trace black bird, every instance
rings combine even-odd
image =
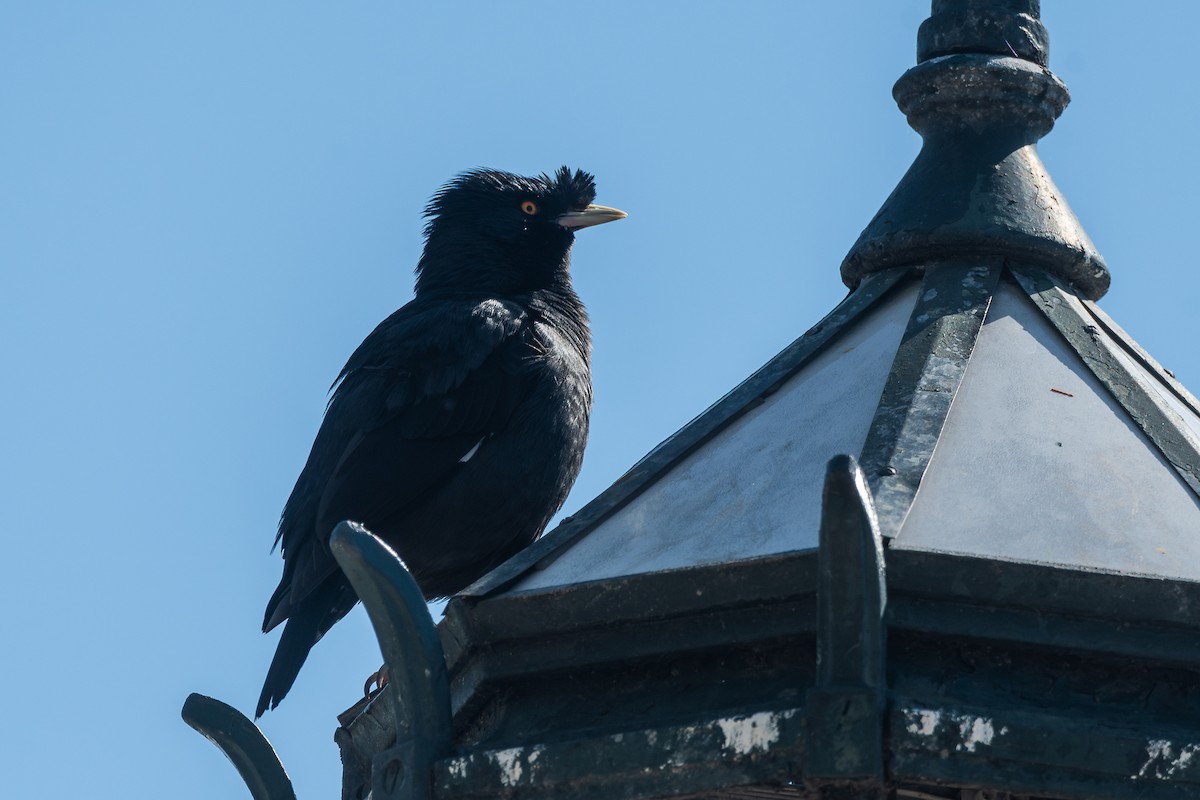
[[[328,549],[332,528],[343,519],[359,521],[397,551],[428,599],[452,595],[532,542],[561,506],[580,469],[591,407],[590,336],[585,309],[571,285],[568,260],[575,230],[626,217],[620,210],[594,205],[595,185],[591,174],[562,168],[551,177],[527,178],[485,168],[467,172],[443,187],[426,208],[425,248],[416,268],[415,298],[383,321],[355,351],[334,383],[332,397],[306,463],[282,512],[276,543],[282,543],[284,574],[265,611],[264,633],[287,620],[257,706],[256,717],[283,700],[315,642],[355,605],[358,598]]]

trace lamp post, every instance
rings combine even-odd
[[[1185,798],[1200,792],[1200,404],[1095,304],[1110,284],[1107,267],[1038,158],[1036,145],[1068,103],[1067,89],[1048,69],[1048,41],[1036,0],[937,0],[918,37],[918,64],[899,79],[893,94],[925,146],[840,266],[851,294],[822,321],[654,451],[572,518],[450,601],[436,637],[417,604],[403,613],[402,580],[373,536],[345,525],[333,549],[370,610],[397,681],[353,712],[338,733],[347,770],[344,796],[456,798],[955,798]]]

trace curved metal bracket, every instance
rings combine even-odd
[[[427,800],[431,798],[430,763],[449,754],[452,730],[447,672],[443,651],[423,593],[397,554],[360,524],[345,521],[338,524],[331,535],[330,549],[366,608],[389,671],[389,694],[393,703],[397,732],[396,746],[376,755],[372,767],[371,787],[373,800]]]
[[[808,738],[805,778],[854,788],[857,797],[877,797],[884,784],[883,718],[886,698],[885,639],[886,580],[882,541],[871,495],[862,471],[850,455],[840,455],[829,461],[823,495],[818,562],[817,631],[817,680],[806,701]]]
[[[207,738],[223,752],[236,768],[255,800],[295,800],[296,796],[289,778],[272,746],[255,724],[234,708],[220,701],[194,692],[187,698],[182,709],[182,718],[187,724]]]

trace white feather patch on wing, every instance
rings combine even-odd
[[[466,463],[475,455],[484,441],[487,437],[485,436],[478,441],[466,454],[459,459],[459,463]]]

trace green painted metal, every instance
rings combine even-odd
[[[571,591],[505,595],[460,610],[441,625],[444,638],[468,640],[472,646],[451,656],[451,691],[458,747],[504,747],[561,735],[564,727],[578,733],[651,727],[664,719],[701,718],[707,713],[720,714],[727,708],[761,708],[800,702],[799,687],[810,685],[815,664],[815,553],[738,563],[737,569],[681,570],[603,584],[579,585]]]
[[[924,475],[964,374],[1001,272],[1000,263],[994,260],[982,263],[956,263],[932,264],[926,270],[920,292],[862,450],[861,463],[869,481],[885,538],[895,537],[906,517]]]
[[[889,716],[893,776],[899,781],[939,783],[1040,797],[1116,800],[1123,798],[1188,798],[1200,797],[1200,761],[1193,757],[1200,749],[1194,730],[1159,728],[1149,740],[1143,728],[1114,720],[1102,722],[1084,715],[1062,716],[990,707],[943,705],[898,704]]]
[[[185,701],[182,711],[184,721],[208,739],[223,752],[240,774],[254,800],[295,800],[295,794],[290,780],[271,744],[252,721],[231,706],[207,696],[193,693]]]
[[[818,570],[817,683],[806,694],[807,749],[803,775],[808,783],[821,782],[864,797],[882,791],[885,781],[885,754],[883,736],[883,714],[886,700],[885,643],[887,593],[882,540],[869,488],[854,458],[843,455],[829,461],[823,495]]]
[[[823,551],[493,597],[459,606],[440,631],[451,647],[455,740],[453,754],[432,763],[433,796],[440,798],[598,799],[692,796],[724,800],[762,796],[805,798],[878,795],[899,787],[912,798],[961,786],[1081,800],[1124,797],[1175,799],[1195,790],[1190,732],[1200,711],[1200,586],[924,552],[886,551],[887,679],[882,681],[883,594],[866,484],[845,458],[834,466]],[[887,771],[864,776],[873,744]]]
[[[895,686],[888,721],[891,778],[899,783],[939,784],[1045,797],[1097,800],[1104,798],[1179,798],[1200,796],[1200,764],[1193,758],[1200,749],[1196,728],[1137,709],[1136,701],[1119,705],[1113,701],[1122,693],[1135,700],[1134,686],[1146,690],[1155,680],[1150,673],[1108,664],[1078,666],[1067,659],[1041,660],[1033,652],[951,646],[945,652],[966,662],[956,669],[948,658],[939,661],[945,672],[922,686],[911,681]],[[1012,657],[1029,656],[1018,675],[1010,677]],[[1037,689],[1039,684],[1057,687],[1057,697]]]
[[[1095,300],[1106,292],[1111,279],[1106,265],[1041,161],[1035,145],[1049,131],[1070,100],[1065,86],[1048,68],[1048,37],[1040,22],[1038,4],[1027,0],[938,0],[918,34],[918,64],[898,79],[892,94],[910,124],[922,136],[923,146],[915,161],[850,250],[840,267],[844,283],[853,288],[868,274],[900,266],[969,257],[998,257],[1034,263],[1075,286],[1083,296]]]
[[[1158,378],[1159,382],[1186,407],[1196,414],[1200,416],[1200,400],[1193,395],[1176,379],[1174,375],[1147,352],[1122,329],[1107,313],[1094,302],[1082,300],[1081,305],[1089,312],[1096,324],[1106,331],[1113,340],[1118,343],[1130,358]]]
[[[959,53],[981,53],[1022,58],[1044,67],[1048,66],[1049,36],[1039,18],[1040,0],[1007,0],[1003,4],[992,0],[942,0],[935,4],[931,17],[923,22],[918,33],[918,62]]]
[[[371,783],[372,800],[431,800],[430,763],[449,754],[452,733],[449,708],[449,694],[445,662],[438,635],[421,590],[394,551],[364,528],[353,522],[340,522],[331,535],[330,548],[366,608],[389,671],[388,695],[393,705],[396,728],[396,745],[374,756]]]
[[[470,727],[470,720],[490,704],[494,686],[566,667],[579,674],[623,664],[642,663],[684,653],[726,649],[732,644],[752,652],[778,641],[810,640],[815,630],[816,554],[791,553],[729,564],[713,564],[690,569],[634,575],[608,581],[563,586],[537,592],[502,594],[469,604],[453,599],[439,628],[451,673],[451,697],[457,728]],[[793,686],[804,678],[799,672],[786,673]],[[613,706],[605,711],[612,718],[624,713]],[[550,691],[542,698],[550,705]]]
[[[794,707],[735,714],[695,722],[660,726],[577,739],[545,742],[501,749],[481,749],[439,762],[433,770],[436,796],[458,800],[502,800],[506,798],[537,798],[541,800],[611,800],[700,794],[713,800],[725,797],[725,790],[738,787],[781,784],[781,777],[798,771],[804,746],[802,710]]]

